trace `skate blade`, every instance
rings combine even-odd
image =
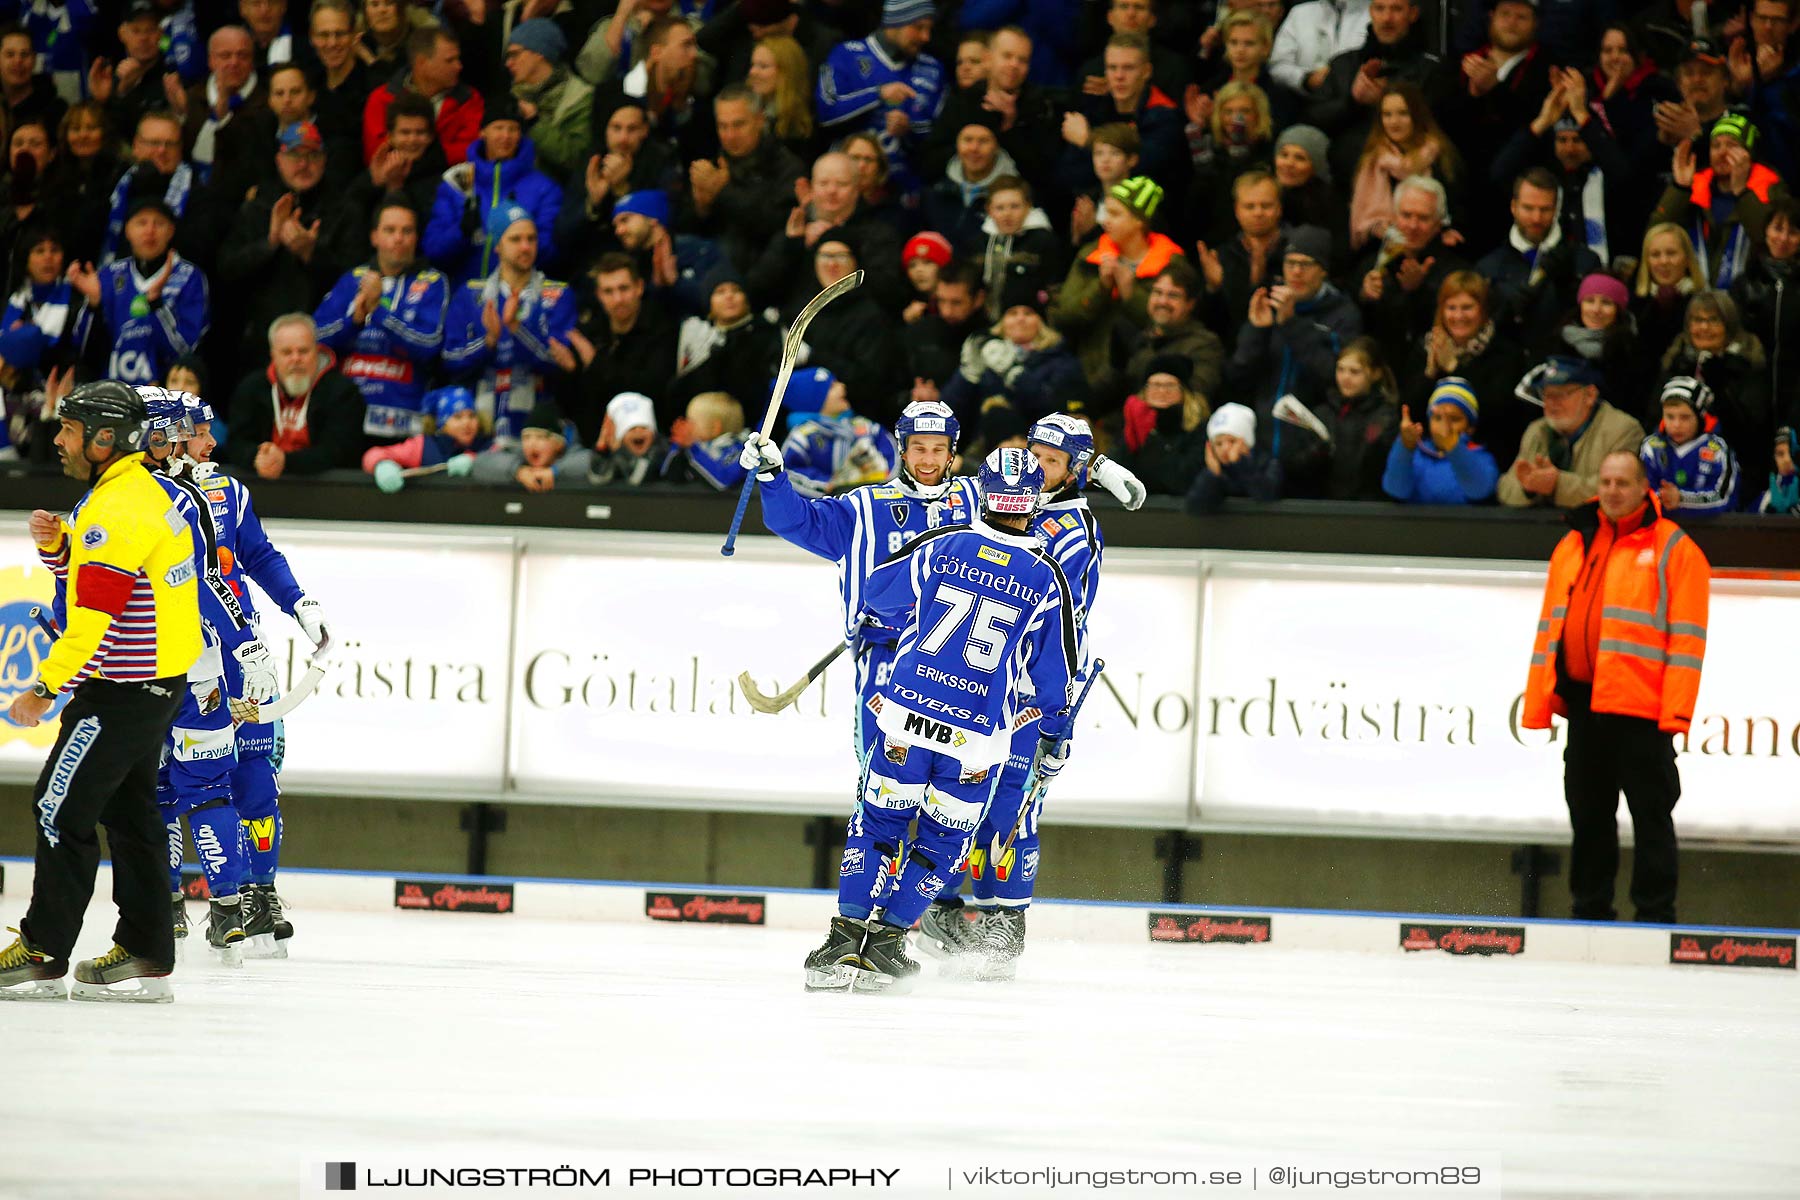
[[[936,938],[921,931],[919,937],[914,940],[914,947],[930,957],[947,962],[966,957],[970,952],[950,943]]]
[[[903,994],[911,990],[916,976],[895,976],[869,966],[866,961],[855,956],[847,956],[838,963],[839,968],[849,970],[852,976],[851,991],[862,994]]]
[[[975,979],[984,982],[1010,982],[1016,978],[1017,959],[998,960],[989,959],[982,962],[974,974]]]
[[[171,985],[166,977],[139,977],[110,984],[90,984],[77,980],[71,985],[69,996],[71,1000],[92,1002],[169,1003],[174,999]]]
[[[246,938],[242,945],[244,959],[285,959],[289,956],[285,941],[277,941],[272,934],[260,934]]]
[[[210,957],[219,964],[229,967],[242,967],[244,962],[244,943],[240,941],[224,946],[209,946]]]
[[[59,1001],[67,999],[67,993],[63,979],[32,980],[0,990],[0,1000],[9,1001]]]
[[[186,945],[188,939],[184,936],[178,936],[175,940],[175,963],[179,965],[187,961],[187,954]]]
[[[814,968],[806,968],[804,986],[807,992],[848,992],[854,980],[848,967],[834,966],[826,969]]]

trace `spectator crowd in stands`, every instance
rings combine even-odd
[[[1607,453],[1637,452],[1666,511],[1798,513],[1799,280],[1800,0],[1190,0],[312,0],[38,0],[0,29],[6,312],[0,326],[1,454],[52,463],[57,401],[83,378],[185,382],[222,412],[221,460],[250,479],[366,469],[390,491],[412,469],[537,490],[594,484],[734,484],[732,443],[766,406],[788,324],[819,289],[858,269],[866,279],[812,321],[786,408],[790,452],[821,489],[878,476],[893,463],[887,427],[910,400],[943,399],[963,420],[965,462],[1057,410],[1087,415],[1107,452],[1198,513],[1234,497],[1567,507],[1592,497]]]

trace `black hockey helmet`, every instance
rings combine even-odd
[[[113,446],[117,453],[131,453],[142,449],[149,422],[148,408],[144,400],[132,386],[117,381],[104,380],[83,384],[62,400],[57,410],[58,417],[78,421],[84,426],[84,449],[93,444],[96,434],[103,429],[115,430]]]

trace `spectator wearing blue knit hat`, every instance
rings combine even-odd
[[[866,38],[852,39],[833,48],[819,72],[816,95],[819,123],[836,137],[864,129],[877,135],[888,152],[891,185],[907,196],[918,192],[922,184],[913,161],[921,141],[930,134],[949,86],[941,63],[924,49],[931,37],[936,8],[931,0],[884,0],[880,29]]]
[[[512,80],[511,91],[517,101],[525,131],[536,147],[541,170],[563,184],[583,172],[591,141],[593,87],[572,73],[567,63],[568,45],[561,28],[551,19],[540,17],[519,22],[508,37],[503,60]]]
[[[678,318],[708,312],[709,302],[705,281],[722,257],[721,250],[713,240],[689,234],[674,234],[671,225],[671,206],[668,194],[658,188],[632,192],[617,200],[612,209],[612,228],[620,247],[634,258],[648,283],[647,293],[652,302],[670,308]]]
[[[437,389],[424,396],[421,403],[430,423],[429,431],[391,445],[372,447],[363,455],[362,469],[373,476],[379,489],[390,494],[404,488],[406,471],[440,469],[451,478],[462,478],[472,473],[476,455],[486,452],[494,443],[490,423],[482,417],[475,395],[469,388],[457,386]]]
[[[487,278],[496,268],[496,247],[487,233],[487,220],[494,209],[514,205],[523,207],[531,216],[538,231],[538,262],[554,263],[553,230],[563,201],[560,187],[536,167],[536,147],[525,134],[517,103],[506,93],[489,98],[483,114],[480,136],[468,146],[467,161],[449,169],[439,185],[422,243],[424,256],[455,282]]]
[[[1469,381],[1452,375],[1439,381],[1430,396],[1429,433],[1403,405],[1397,438],[1390,450],[1381,486],[1389,496],[1406,504],[1479,504],[1494,497],[1499,471],[1492,454],[1471,440],[1479,421],[1479,401]]]

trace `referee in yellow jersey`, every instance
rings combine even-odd
[[[169,1000],[174,944],[167,884],[167,834],[154,800],[160,750],[202,645],[193,518],[143,462],[149,417],[144,402],[128,384],[106,381],[81,386],[60,404],[57,444],[67,474],[91,485],[65,522],[37,512],[30,523],[40,555],[66,586],[66,625],[46,656],[33,689],[13,700],[9,715],[21,725],[36,725],[63,692],[71,692],[56,741],[35,789],[37,829],[33,893],[16,941],[0,953],[0,997],[59,999],[101,857],[95,826],[106,826],[119,916],[111,952],[77,964],[70,995],[77,999]]]

